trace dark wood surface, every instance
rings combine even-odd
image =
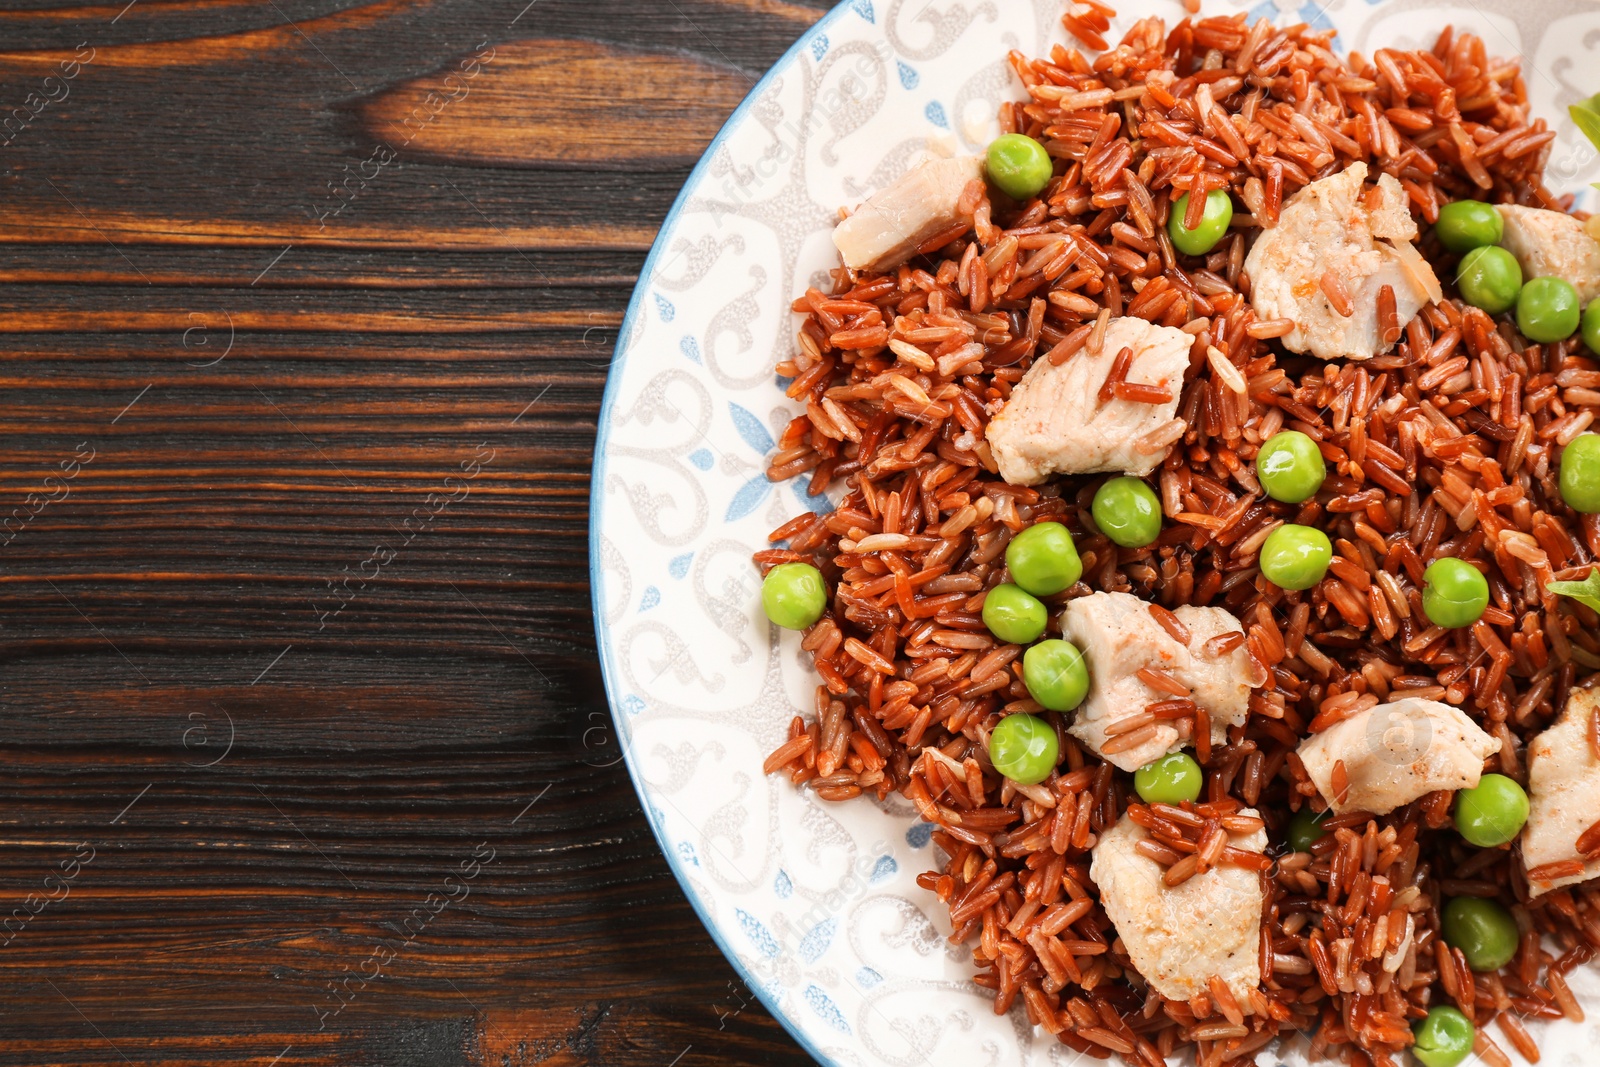
[[[0,12],[0,816],[0,1063],[658,1065],[809,1063],[743,987],[692,913],[657,849],[617,755],[595,656],[585,553],[591,443],[617,325],[656,228],[702,148],[755,80],[826,7],[825,0],[113,0],[25,0]]]

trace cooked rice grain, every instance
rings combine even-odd
[[[842,484],[840,507],[779,526],[757,564],[812,560],[835,590],[827,614],[802,637],[820,678],[810,719],[797,717],[765,766],[829,800],[901,792],[931,824],[945,862],[917,883],[942,901],[999,1013],[1017,1008],[1072,1050],[1154,1067],[1187,1050],[1205,1067],[1244,1062],[1281,1032],[1313,1031],[1312,1051],[1373,1067],[1396,1064],[1429,1003],[1452,1002],[1478,1021],[1478,1056],[1505,1064],[1486,1022],[1526,1055],[1532,1046],[1515,1015],[1583,1017],[1563,976],[1600,947],[1600,888],[1573,885],[1532,901],[1515,851],[1475,849],[1447,830],[1451,793],[1436,793],[1381,818],[1360,811],[1329,819],[1312,852],[1271,858],[1226,844],[1253,806],[1278,841],[1293,810],[1322,803],[1293,750],[1303,736],[1395,696],[1455,702],[1503,741],[1492,768],[1526,780],[1517,750],[1550,722],[1583,672],[1600,667],[1600,632],[1542,589],[1553,577],[1582,578],[1600,554],[1600,518],[1573,515],[1555,489],[1560,447],[1594,424],[1600,368],[1576,340],[1542,346],[1452,298],[1400,326],[1390,288],[1377,294],[1377,322],[1394,350],[1361,364],[1291,358],[1274,345],[1295,323],[1254,318],[1242,269],[1248,230],[1275,224],[1287,195],[1355,160],[1396,177],[1422,220],[1456,197],[1560,207],[1541,177],[1554,132],[1532,119],[1517,63],[1489,58],[1480,38],[1446,29],[1430,52],[1381,49],[1349,69],[1330,50],[1330,32],[1230,17],[1140,20],[1103,55],[1057,46],[1047,58],[1008,57],[1026,98],[1001,108],[1001,128],[1040,139],[1057,163],[1045,194],[1021,206],[993,203],[980,181],[962,193],[974,224],[933,237],[917,259],[885,275],[834,270],[831,291],[810,290],[793,307],[804,319],[794,353],[778,367],[801,410],[782,434],[767,471],[775,481],[806,474],[811,493]],[[1158,671],[1145,678],[1163,694],[1109,743],[1134,747],[1166,721],[1186,731],[1207,774],[1202,805],[1131,804],[1128,784],[1028,696],[1017,646],[996,642],[980,620],[983,594],[1006,577],[1003,552],[1014,534],[1044,520],[1071,528],[1085,567],[1080,585],[1045,600],[1053,610],[1089,589],[1134,592],[1175,640],[1188,636],[1170,609],[1185,604],[1223,606],[1246,625],[1206,643],[1213,656],[1244,646],[1261,680],[1245,723],[1212,745],[1208,717],[1178,680]],[[982,431],[1036,358],[1059,364],[1102,346],[1109,318],[1124,313],[1186,330],[1194,346],[1176,417],[1135,444],[1144,455],[1170,450],[1155,477],[1169,525],[1153,546],[1120,550],[1093,526],[1088,509],[1101,475],[1023,488],[1002,483]],[[1242,1004],[1219,984],[1189,1003],[1160,998],[1134,970],[1087,877],[1095,837],[1124,814],[1149,824],[1140,848],[1174,885],[1218,862],[1262,869],[1266,896],[1262,985]],[[1499,897],[1529,929],[1519,956],[1499,975],[1477,975],[1439,938],[1439,898],[1450,893]],[[1312,436],[1331,466],[1322,494],[1299,506],[1264,499],[1251,471],[1257,447],[1280,428]],[[1477,626],[1459,631],[1430,627],[1420,609],[1422,569],[1443,554],[1473,561],[1487,572],[1492,603]],[[1003,715],[1039,713],[1056,726],[1062,763],[1045,783],[1021,788],[992,771],[986,740]],[[1269,533],[1288,521],[1323,526],[1337,559],[1319,587],[1287,593],[1262,579],[1255,556]],[[1198,211],[1209,189],[1228,189],[1250,212],[1206,257],[1179,256],[1165,232],[1177,196]],[[1062,18],[1075,39],[1103,51],[1112,9],[1084,0]],[[1156,399],[1128,382],[1124,351],[1098,398]],[[1320,289],[1342,314],[1354,311],[1344,279],[1324,275]],[[1428,235],[1419,245],[1443,278],[1456,261]]]

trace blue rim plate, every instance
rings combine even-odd
[[[994,136],[997,104],[1021,94],[1004,60],[1010,48],[1035,56],[1061,40],[1061,0],[845,0],[802,35],[735,111],[691,174],[663,224],[623,321],[599,419],[591,492],[591,582],[598,649],[614,721],[629,773],[661,848],[697,915],[749,988],[816,1061],[854,1067],[948,1063],[1066,1064],[1076,1055],[1014,1013],[996,1018],[987,992],[972,984],[969,949],[948,944],[949,921],[915,877],[936,865],[927,827],[902,798],[829,804],[761,772],[761,761],[785,738],[791,716],[810,711],[815,680],[792,633],[774,631],[761,615],[751,554],[788,517],[829,505],[797,484],[768,484],[763,471],[793,408],[771,368],[790,351],[797,322],[788,305],[837,262],[829,236],[838,207],[855,204],[927,153],[977,152]],[[1418,0],[1266,1],[1206,4],[1207,15],[1235,13],[1337,27],[1349,48],[1428,44],[1445,22],[1480,33],[1493,53],[1522,54],[1534,112],[1553,122],[1585,95],[1582,71],[1600,69],[1600,7],[1571,0],[1455,6]],[[1549,163],[1552,186],[1577,190],[1600,176],[1594,151],[1564,122]],[[1532,1025],[1550,1063],[1581,1063],[1600,1027]],[[1177,0],[1138,0],[1113,24],[1113,41],[1139,16],[1183,17]],[[1572,977],[1579,997],[1600,1006],[1600,982],[1586,968]],[[738,1014],[741,997],[706,1007],[708,1018]],[[1297,1049],[1284,1048],[1278,1058],[1301,1063]]]

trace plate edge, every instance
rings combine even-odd
[[[626,358],[625,347],[666,240],[700,178],[717,151],[774,79],[789,71],[796,60],[831,23],[855,9],[856,0],[841,0],[807,28],[764,74],[719,129],[691,171],[662,222],[644,264],[620,326],[598,416],[591,472],[588,549],[591,610],[595,628],[596,647],[609,709],[631,781],[660,852],[702,926],[743,983],[808,1056],[824,1067],[843,1067],[839,1062],[824,1055],[786,1012],[782,1011],[733,951],[707,913],[656,821],[650,817],[644,785],[631,753],[631,730],[627,730],[619,707],[611,661],[611,640],[603,624],[604,606],[601,599],[600,518],[603,510],[607,444],[618,391],[619,373]]]

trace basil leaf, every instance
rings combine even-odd
[[[1554,581],[1547,583],[1546,588],[1553,593],[1570,597],[1600,613],[1600,568],[1596,568],[1582,581]]]
[[[1600,150],[1600,93],[1589,99],[1570,106],[1568,113],[1578,128],[1596,148]]]
[[[1597,150],[1600,150],[1600,94],[1568,107],[1569,114],[1577,127]],[[1600,183],[1594,183],[1595,188],[1600,189]]]

